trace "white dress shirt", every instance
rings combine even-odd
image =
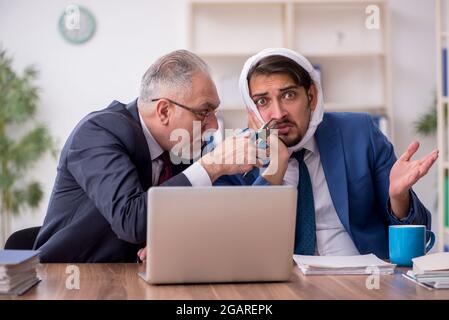
[[[152,185],[156,186],[158,182],[160,174],[163,168],[163,160],[159,158],[164,151],[154,138],[139,113],[140,122],[147,142],[151,157],[152,165]],[[190,182],[192,186],[212,186],[211,180],[208,174],[204,168],[197,162],[196,162],[183,171],[183,173],[187,178]]]
[[[316,255],[359,255],[359,252],[354,243],[342,224],[338,216],[333,204],[325,177],[321,162],[318,148],[314,136],[304,145],[305,152],[304,158],[311,180],[314,200],[316,229]],[[295,159],[291,157],[284,179],[284,184],[297,186],[299,181],[299,162]]]

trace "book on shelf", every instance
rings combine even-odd
[[[39,251],[29,250],[0,250],[0,294],[5,294],[20,295],[24,293],[39,282],[40,280],[37,275],[36,269],[39,264],[39,259],[38,255]]]
[[[447,65],[447,48],[443,48],[442,51],[442,92],[444,97],[447,97],[448,92]]]
[[[446,168],[444,176],[444,226],[447,228],[449,228],[449,180],[448,171]]]
[[[443,197],[444,204],[443,217],[444,228],[447,232],[443,232],[443,237],[444,238],[439,241],[443,241],[443,250],[447,252],[449,251],[449,233],[447,230],[449,230],[449,175],[448,168],[444,170]]]

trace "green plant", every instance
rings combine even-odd
[[[27,180],[27,173],[40,158],[48,151],[55,153],[54,142],[47,128],[34,120],[39,99],[38,90],[34,83],[37,78],[37,70],[33,67],[27,67],[20,76],[12,68],[12,59],[8,57],[6,51],[0,48],[0,193],[1,233],[0,244],[4,242],[9,232],[10,219],[13,214],[18,214],[25,208],[36,208],[43,197],[43,192],[39,182]],[[26,131],[20,135],[20,131]]]
[[[437,125],[437,112],[436,107],[432,107],[428,112],[420,116],[420,117],[415,123],[415,128],[416,132],[424,136],[431,136],[435,134],[436,133]]]
[[[436,108],[437,102],[435,97],[432,105],[429,107],[427,112],[419,117],[419,118],[414,124],[416,132],[424,136],[435,136],[437,129],[437,110]],[[447,104],[444,104],[445,116],[447,112]]]
[[[436,97],[435,97],[432,105],[429,107],[427,112],[419,117],[419,119],[414,123],[415,129],[416,132],[424,136],[430,136],[435,135],[437,128],[437,122]]]
[[[414,124],[416,132],[424,136],[435,136],[437,131],[437,98],[435,93],[433,104],[429,107],[427,112],[419,117],[419,118]],[[444,110],[444,118],[447,118],[448,107],[447,103],[443,103]],[[436,194],[436,198],[434,204],[434,210],[437,211],[438,201],[438,194]],[[437,186],[434,187],[437,188]]]

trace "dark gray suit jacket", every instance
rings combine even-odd
[[[147,214],[147,191],[152,185],[152,165],[148,146],[141,126],[137,108],[137,100],[127,105],[114,101],[105,109],[90,114],[80,121],[67,140],[61,154],[55,182],[44,223],[33,247],[41,251],[40,256],[42,262],[135,262],[138,249],[143,246],[146,240]],[[190,182],[182,172],[187,165],[172,166],[174,177],[162,184],[169,186],[191,186]]]

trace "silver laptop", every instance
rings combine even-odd
[[[140,274],[143,279],[154,284],[183,283],[240,282],[269,281],[286,281],[291,277],[296,214],[296,188],[287,186],[264,187],[151,187],[148,193],[147,257],[146,272]]]

